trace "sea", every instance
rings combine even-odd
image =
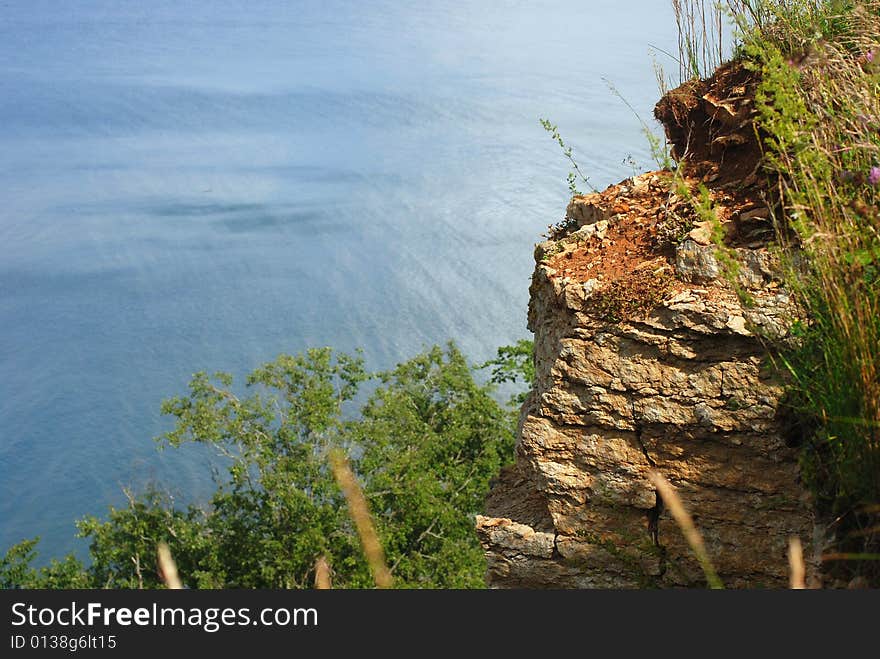
[[[208,501],[216,457],[201,446],[159,451],[153,439],[173,426],[159,411],[163,398],[183,394],[195,371],[228,371],[238,379],[275,355],[327,345],[348,353],[361,347],[368,368],[385,370],[435,344],[453,340],[474,364],[492,357],[498,347],[528,336],[526,314],[534,245],[563,215],[570,194],[566,178],[571,166],[538,119],[555,123],[580,168],[598,190],[654,166],[643,125],[660,133],[651,111],[660,94],[654,64],[677,77],[677,35],[669,1],[420,0],[244,0],[0,0],[0,552],[26,538],[40,537],[40,563],[69,552],[85,558],[88,544],[76,536],[75,519],[125,505],[125,494],[157,483],[182,504]]]

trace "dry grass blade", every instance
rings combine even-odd
[[[164,542],[160,542],[157,547],[157,554],[159,575],[162,580],[168,589],[183,589],[182,583],[179,577],[176,564],[173,559],[168,545]]]
[[[650,471],[648,477],[659,493],[665,506],[670,512],[698,560],[711,589],[723,589],[723,584],[717,574],[710,560],[701,535],[694,525],[692,518],[685,508],[680,498],[675,490],[663,476],[654,471]]]
[[[380,543],[369,513],[368,506],[362,490],[359,485],[343,453],[338,449],[332,449],[329,454],[329,461],[333,474],[347,501],[350,515],[355,524],[358,533],[377,588],[392,588],[393,578],[385,560],[384,552]]]
[[[315,567],[315,589],[332,589],[332,584],[331,579],[329,562],[325,556],[321,556],[316,562]]]
[[[805,568],[802,545],[798,537],[791,537],[789,540],[788,557],[790,568],[790,585],[791,589],[806,589],[805,578]]]
[[[723,61],[723,37],[722,11],[719,5],[702,0],[671,0],[678,32],[678,44],[680,72],[680,82],[707,76]]]

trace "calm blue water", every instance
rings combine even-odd
[[[235,2],[7,0],[0,7],[0,547],[41,534],[43,557],[86,548],[74,535],[73,519],[124,502],[121,488],[158,480],[184,500],[202,501],[211,490],[208,455],[195,450],[157,452],[152,438],[170,426],[158,413],[162,398],[184,392],[191,373],[200,369],[244,373],[278,354],[329,344],[346,351],[363,346],[369,367],[387,368],[430,345],[454,337],[473,361],[487,359],[499,345],[524,337],[532,247],[549,224],[560,220],[567,200],[566,163],[537,120],[546,116],[556,122],[599,188],[633,173],[624,157],[651,165],[639,124],[600,79],[608,77],[647,120],[657,96],[648,44],[672,51],[676,40],[669,4],[661,1],[486,2],[404,1]]]

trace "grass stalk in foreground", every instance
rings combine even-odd
[[[805,578],[805,568],[802,545],[799,538],[793,536],[789,540],[788,556],[790,568],[790,585],[791,589],[806,589]]]
[[[699,562],[711,589],[724,589],[723,584],[710,560],[701,535],[694,525],[692,518],[685,508],[680,498],[675,490],[664,477],[657,472],[650,470],[648,477],[659,493],[665,506],[669,510]]]
[[[332,589],[332,584],[331,580],[329,563],[326,556],[322,556],[316,561],[315,568],[315,589]]]
[[[375,583],[378,588],[391,588],[393,584],[393,578],[386,562],[384,552],[372,521],[364,494],[355,477],[343,452],[338,449],[332,449],[329,453],[329,462],[334,476],[347,501],[350,516],[354,522]]]
[[[160,542],[157,547],[157,557],[160,577],[168,589],[184,589],[179,576],[176,564],[172,557],[169,547],[165,542]]]

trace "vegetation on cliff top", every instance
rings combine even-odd
[[[728,0],[727,8],[739,31],[735,59],[758,76],[753,126],[761,144],[767,203],[774,211],[778,242],[788,256],[786,284],[804,306],[808,320],[794,328],[798,347],[775,358],[789,376],[789,403],[797,418],[804,476],[815,493],[818,510],[828,516],[837,535],[836,547],[825,555],[833,572],[875,574],[880,543],[880,278],[880,3],[876,0]],[[721,36],[706,19],[706,2],[676,2],[682,29],[682,59],[685,75],[705,75],[721,61],[716,46]]]

